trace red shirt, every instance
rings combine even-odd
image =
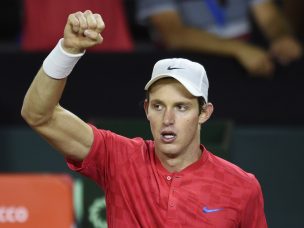
[[[232,227],[243,228],[263,228],[267,227],[264,211],[263,198],[260,186],[255,177],[236,166],[212,154],[202,146],[202,155],[200,159],[179,172],[169,173],[161,164],[155,154],[153,141],[146,141],[141,138],[129,139],[111,132],[97,129],[92,126],[94,134],[94,140],[91,150],[83,162],[79,163],[68,160],[68,167],[94,180],[105,191],[107,210],[107,221],[109,227],[145,227],[197,227],[228,228]]]

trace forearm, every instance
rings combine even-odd
[[[54,114],[55,108],[58,104],[65,86],[66,81],[66,77],[70,74],[74,66],[84,53],[84,51],[77,48],[70,48],[66,47],[65,43],[65,39],[61,39],[52,51],[43,62],[43,66],[41,68],[38,72],[27,93],[24,100],[24,104],[22,108],[22,115],[29,124],[36,126],[47,122]],[[78,53],[72,53],[75,49]]]
[[[253,14],[255,18],[258,25],[265,36],[271,42],[279,38],[286,36],[290,36],[293,34],[292,29],[280,10],[275,4],[271,2],[267,2],[256,6],[251,10],[253,10]]]
[[[66,79],[62,79],[58,80],[52,78],[46,75],[42,67],[38,72],[26,94],[23,104],[21,113],[24,119],[31,125],[39,125],[43,123],[48,121],[52,116],[56,106],[57,106],[61,97],[66,83]]]
[[[170,49],[183,50],[189,50],[202,53],[215,54],[223,56],[230,56],[237,57],[238,53],[238,49],[250,46],[245,43],[239,40],[222,38],[198,28],[190,27],[183,22],[180,16],[177,11],[168,11],[160,13],[154,15],[149,18],[149,23],[150,21],[152,27],[156,30],[165,46]]]
[[[286,20],[281,16],[280,15],[278,11],[277,14],[274,18],[269,19],[268,23],[264,26],[261,26],[261,28],[263,32],[268,39],[269,41],[273,41],[277,39],[285,36],[289,36],[293,35],[292,29],[291,28]]]
[[[167,40],[167,44],[171,43],[170,48],[175,49],[193,50],[193,51],[197,52],[213,54],[221,56],[233,57],[252,75],[266,76],[271,75],[273,70],[273,66],[266,51],[260,48],[240,40],[226,39],[218,37],[209,33],[194,29],[186,28],[175,35],[171,36],[171,40]]]
[[[239,40],[222,38],[204,31],[197,29],[184,27],[182,30],[175,34],[171,35],[167,37],[165,42],[167,46],[172,49],[189,50],[203,53],[212,54],[223,56],[236,57],[238,56],[238,50],[243,47],[249,45],[244,42]]]

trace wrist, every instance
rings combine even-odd
[[[261,47],[255,46],[255,45],[244,42],[239,42],[238,45],[235,46],[234,51],[234,57],[238,60],[243,60],[244,58],[248,58],[249,56],[259,54],[257,53],[262,54],[267,53]],[[252,57],[253,59],[253,56]]]
[[[237,59],[242,55],[242,50],[246,48],[248,46],[244,41],[233,39],[227,39],[223,38],[225,39],[219,39],[220,42],[218,42],[217,47],[220,51],[219,53],[228,57],[231,57]]]
[[[74,45],[68,44],[70,43],[65,40],[67,39],[62,38],[61,41],[61,46],[64,52],[65,51],[66,53],[73,54],[80,54],[85,52],[85,49],[83,49],[77,48],[72,46]]]
[[[55,47],[43,62],[43,69],[46,74],[50,77],[54,78],[55,79],[62,79],[68,76],[70,76],[69,75],[80,58],[84,55],[85,51],[76,54],[74,53],[70,53],[70,49],[66,49],[66,50],[62,47],[63,39],[60,39],[56,46]]]

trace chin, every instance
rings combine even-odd
[[[175,157],[179,155],[180,154],[179,150],[180,151],[177,145],[171,144],[165,144],[161,143],[163,144],[158,145],[158,152],[169,157]]]

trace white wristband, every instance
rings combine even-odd
[[[43,69],[46,74],[51,77],[55,79],[62,79],[68,76],[71,72],[76,64],[80,58],[84,55],[85,51],[83,53],[75,54],[68,53],[62,48],[62,44],[63,38],[59,40],[59,41],[55,47],[46,58],[43,63]]]

